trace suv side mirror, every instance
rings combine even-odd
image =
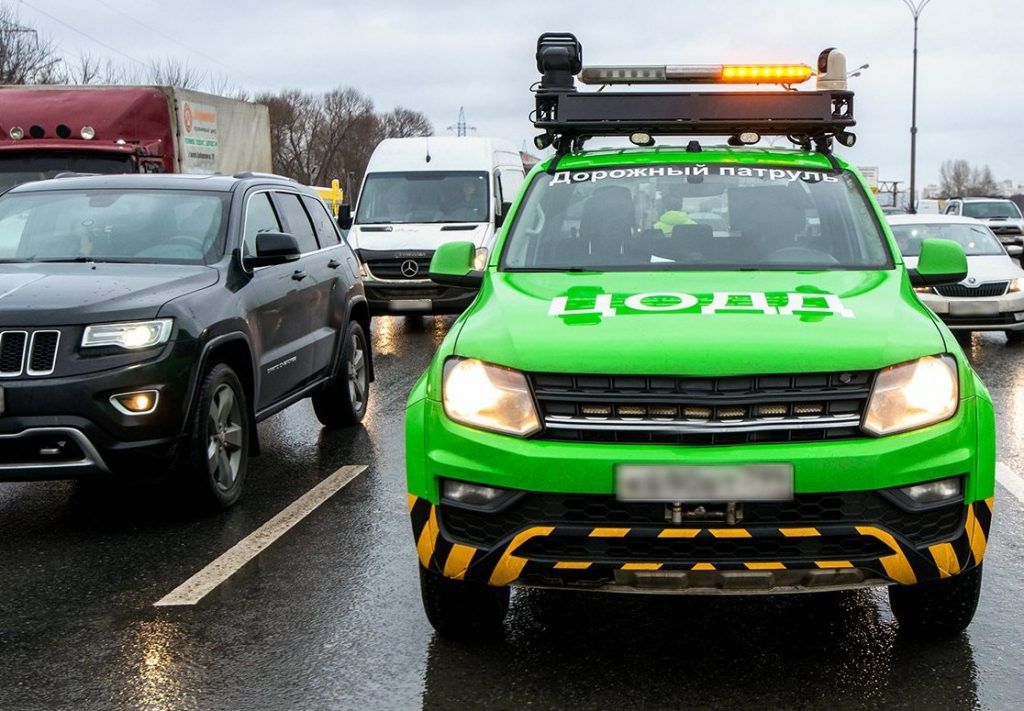
[[[353,220],[350,205],[343,203],[338,206],[338,212],[337,221],[339,228],[346,231],[352,228]]]
[[[511,208],[512,204],[511,202],[503,202],[500,207],[498,212],[495,217],[495,226],[499,228],[503,226],[505,220]]]
[[[953,240],[933,238],[926,238],[922,243],[917,268],[908,270],[912,286],[929,286],[958,283],[966,278],[968,270],[966,255],[961,245]]]
[[[477,288],[482,282],[484,272],[474,270],[474,260],[476,249],[474,243],[467,241],[461,241],[443,244],[434,253],[429,270],[429,278],[436,283],[445,285]]]
[[[291,234],[275,232],[263,232],[256,235],[255,246],[256,254],[245,258],[246,265],[250,267],[259,267],[275,265],[297,260],[301,255],[301,249],[295,237]]]

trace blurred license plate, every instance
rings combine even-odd
[[[791,464],[770,463],[723,466],[682,465],[618,465],[616,472],[617,499],[627,501],[680,502],[701,502],[786,501],[793,499],[793,468]]]
[[[999,312],[999,303],[996,301],[971,301],[961,302],[951,301],[949,307],[951,315],[968,316],[996,316]]]
[[[432,301],[429,299],[416,299],[414,300],[391,300],[388,305],[392,310],[399,311],[429,311],[432,307]]]

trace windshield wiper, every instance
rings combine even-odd
[[[57,258],[35,259],[31,260],[42,263],[93,263],[97,261],[94,258],[86,256],[79,256],[77,257]]]

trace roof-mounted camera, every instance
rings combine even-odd
[[[809,151],[813,148],[830,156],[833,139],[848,147],[854,145],[853,93],[847,89],[845,56],[834,48],[826,49],[818,58],[816,69],[804,64],[760,64],[584,66],[581,42],[571,33],[544,33],[537,39],[537,65],[542,77],[536,89],[536,110],[532,118],[535,126],[544,131],[534,139],[539,150],[553,145],[560,154],[579,149],[592,136],[627,136],[638,145],[651,145],[657,135],[686,136],[728,136],[732,145],[751,145],[767,135],[782,135]],[[667,84],[776,85],[781,89],[748,91],[615,92],[603,90],[611,85],[663,85]],[[799,91],[794,87],[817,75],[815,91]],[[577,78],[581,84],[601,86],[597,92],[580,92],[576,86]]]

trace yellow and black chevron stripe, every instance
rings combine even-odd
[[[964,528],[955,539],[918,549],[912,547],[881,527],[870,525],[836,525],[744,528],[740,527],[593,527],[539,525],[525,528],[491,551],[449,540],[442,534],[435,506],[425,499],[409,495],[409,508],[420,565],[450,577],[502,585],[541,577],[549,583],[552,578],[586,577],[595,581],[612,580],[615,570],[653,571],[662,570],[758,570],[864,568],[903,585],[952,576],[981,563],[987,543],[993,508],[992,497],[967,505]],[[602,538],[683,538],[752,539],[814,537],[825,535],[859,535],[879,540],[891,552],[876,558],[852,560],[832,560],[820,559],[740,562],[736,561],[671,562],[625,561],[614,564],[581,560],[537,561],[517,554],[528,541],[540,537],[566,535]]]

